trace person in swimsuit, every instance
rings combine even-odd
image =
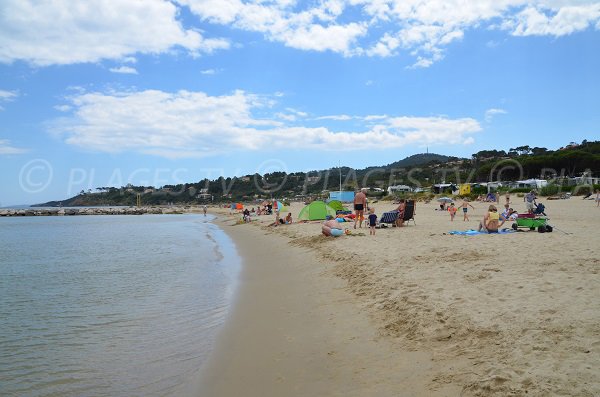
[[[362,190],[355,195],[354,202],[355,217],[354,226],[354,230],[358,221],[359,223],[359,227],[362,228],[362,223],[364,216],[364,211],[366,207],[366,193],[367,189],[363,188]]]
[[[399,205],[396,210],[399,212],[396,221],[396,226],[398,227],[402,227],[404,222],[404,215],[406,207],[406,200],[404,199],[400,199],[400,201]]]
[[[500,222],[500,216],[497,211],[496,207],[494,205],[490,205],[486,214],[483,219],[479,224],[478,231],[484,230],[488,233],[497,233],[499,228],[503,225],[506,220],[504,218]]]
[[[463,214],[463,221],[469,221],[469,218],[467,214],[468,213],[468,209],[469,205],[472,209],[475,209],[469,202],[467,199],[464,199],[462,204],[458,207],[461,208],[462,208]]]
[[[448,207],[448,211],[450,214],[451,221],[453,221],[457,211],[457,209],[454,205],[454,203],[451,203],[449,209]]]
[[[375,210],[372,206],[369,211],[369,216],[368,216],[370,231],[370,235],[375,235],[376,230],[377,216],[375,213]]]

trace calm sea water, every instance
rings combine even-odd
[[[176,396],[188,394],[224,320],[233,295],[240,262],[229,238],[203,215],[145,215],[141,216],[88,216],[0,218],[0,396]]]

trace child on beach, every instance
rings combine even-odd
[[[375,235],[375,230],[376,232],[375,226],[376,228],[377,215],[373,212],[375,212],[375,210],[372,206],[369,211],[369,215],[368,216],[370,231],[370,235]]]
[[[464,199],[462,205],[461,203],[460,208],[462,208],[463,212],[463,221],[469,221],[469,218],[467,214],[468,212],[468,206],[469,206],[473,209],[475,209],[469,202],[467,199]]]
[[[454,205],[454,203],[451,203],[448,209],[448,211],[450,214],[451,221],[453,221],[455,217],[457,210],[457,209]]]

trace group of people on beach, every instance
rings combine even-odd
[[[358,224],[359,228],[362,228],[362,223],[364,219],[364,211],[368,208],[368,217],[369,235],[375,235],[376,228],[377,222],[377,216],[373,207],[369,208],[367,207],[367,197],[366,195],[367,189],[363,188],[355,195],[354,199],[353,204],[355,212],[354,225],[354,229],[356,229]]]

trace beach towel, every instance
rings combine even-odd
[[[484,231],[469,230],[463,231],[457,231],[457,230],[448,232],[451,235],[462,235],[466,236],[483,235],[496,235],[501,234],[501,235],[514,233],[515,231],[511,229],[505,228],[500,230],[496,233],[488,233]]]

